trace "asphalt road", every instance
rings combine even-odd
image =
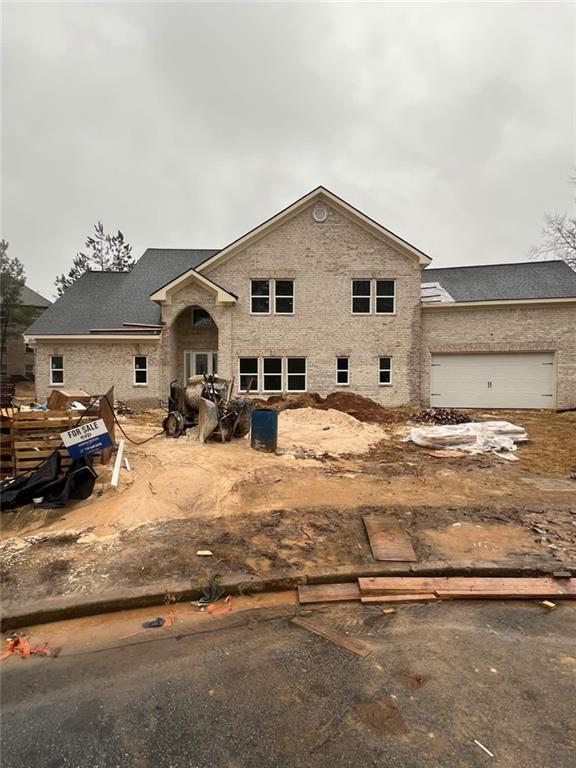
[[[549,613],[536,603],[482,602],[398,606],[395,613],[385,614],[380,606],[340,605],[315,610],[305,618],[359,640],[373,651],[364,659],[288,622],[298,608],[288,604],[231,614],[200,623],[181,618],[172,630],[155,631],[120,640],[120,617],[46,626],[42,632],[64,640],[58,658],[2,661],[2,768],[252,768],[378,766],[389,768],[481,768],[485,766],[524,768],[565,768],[576,765],[576,606],[566,604]],[[475,738],[494,754],[492,758],[475,743]]]

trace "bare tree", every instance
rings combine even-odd
[[[541,244],[532,248],[529,253],[531,259],[562,259],[576,271],[576,217],[565,214],[546,214],[543,221]],[[576,185],[576,173],[571,178],[572,183]]]

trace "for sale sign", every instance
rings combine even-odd
[[[61,433],[62,440],[72,458],[77,459],[92,453],[97,452],[105,448],[112,446],[112,439],[102,418],[88,423],[81,424],[68,431]]]

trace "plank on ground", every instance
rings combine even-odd
[[[418,593],[420,594],[381,595],[361,596],[360,599],[362,604],[384,603],[419,602],[438,599],[434,593]]]
[[[409,539],[395,519],[388,515],[364,515],[363,520],[369,540],[374,559],[381,561],[391,561],[416,562],[417,558]]]
[[[341,601],[360,600],[360,591],[357,582],[350,582],[348,583],[305,585],[298,587],[298,593],[299,603],[304,604],[311,603]]]
[[[328,640],[343,648],[360,656],[365,657],[369,655],[371,651],[360,643],[330,630],[318,626],[301,617],[297,616],[292,619],[291,622]]]
[[[505,595],[529,597],[576,595],[576,581],[569,579],[558,580],[548,577],[380,577],[361,577],[358,581],[362,596],[378,595],[434,593],[443,597],[454,595],[487,596],[492,595],[496,597]]]

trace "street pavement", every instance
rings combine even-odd
[[[138,632],[143,618],[167,614],[168,609],[80,620],[35,628],[29,636],[59,642],[62,649],[56,658],[8,659],[2,662],[2,767],[8,768],[333,768],[377,766],[384,768],[566,768],[576,765],[576,607],[566,603],[549,612],[535,602],[452,602],[399,606],[388,614],[378,605],[341,604],[318,607],[309,612],[287,602],[246,609],[246,599],[227,614],[194,620],[190,607],[175,606],[177,621],[171,629]],[[290,622],[295,613],[304,613],[307,620],[362,642],[372,652],[364,659]]]

